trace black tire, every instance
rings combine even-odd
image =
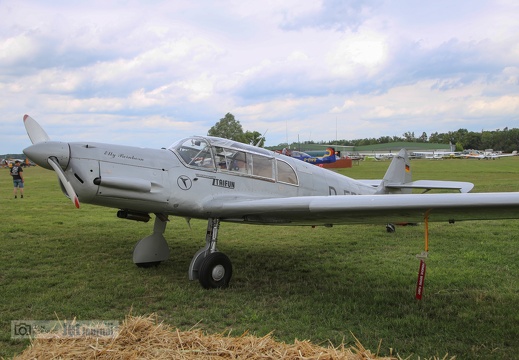
[[[204,289],[226,288],[229,284],[232,274],[232,264],[229,258],[224,254],[220,252],[212,252],[203,261],[200,267],[198,278],[201,285]]]

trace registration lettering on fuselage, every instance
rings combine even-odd
[[[235,187],[235,182],[233,181],[225,180],[221,179],[213,178],[212,183],[213,186],[221,187],[225,188],[234,189]]]

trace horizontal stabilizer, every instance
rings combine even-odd
[[[433,180],[419,180],[401,184],[391,183],[385,185],[386,188],[397,189],[401,189],[405,188],[410,189],[420,189],[431,190],[436,189],[453,190],[457,190],[462,193],[466,193],[470,191],[474,186],[474,184],[467,182],[447,181]],[[362,183],[374,187],[378,187],[383,180],[380,179],[376,180],[368,180],[356,180]]]
[[[424,189],[428,191],[433,189],[456,190],[462,193],[466,193],[470,191],[474,186],[474,184],[467,182],[448,181],[426,180],[419,180],[401,184],[386,184],[385,187],[387,188],[400,189],[404,188],[413,189]]]

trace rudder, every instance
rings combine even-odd
[[[410,188],[387,187],[389,185],[400,185],[412,182],[412,174],[408,154],[406,149],[401,149],[397,155],[393,157],[393,159],[389,166],[381,183],[377,188],[377,194],[410,194],[413,190]]]

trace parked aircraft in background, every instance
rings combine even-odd
[[[444,151],[412,151],[411,155],[418,158],[430,159],[439,160],[446,158],[455,158],[459,156],[460,152]]]
[[[321,157],[312,156],[304,152],[293,150],[287,149],[283,149],[282,154],[302,161],[317,165],[327,163],[332,163],[336,161],[336,156],[335,149],[331,147],[328,147],[325,154]]]
[[[383,161],[393,159],[393,158],[395,155],[395,153],[390,152],[388,153],[380,153],[368,154],[364,155],[364,159],[373,159],[379,161]]]
[[[362,155],[358,153],[349,153],[347,156],[347,158],[349,158],[353,161],[359,161],[364,159],[364,155]]]
[[[432,155],[427,155],[426,154],[425,159],[434,160],[443,160],[444,158],[444,156],[439,154],[430,154]]]
[[[512,153],[504,154],[500,152],[495,152],[491,149],[484,150],[486,151],[470,150],[464,151],[461,155],[461,157],[468,159],[475,159],[482,160],[480,159],[494,160],[503,157],[517,156],[518,155],[517,151],[513,151]]]
[[[484,159],[484,152],[476,150],[466,150],[461,153],[460,157],[466,159]]]
[[[232,267],[230,259],[216,248],[220,221],[262,225],[301,225],[330,227],[336,224],[365,223],[377,224],[446,221],[519,218],[519,192],[499,193],[468,193],[474,185],[467,182],[422,180],[412,181],[410,160],[404,149],[394,156],[382,180],[359,181],[297,159],[256,147],[220,138],[205,136],[194,136],[176,141],[169,148],[155,149],[90,142],[71,142],[53,141],[36,121],[26,114],[23,121],[33,145],[23,150],[25,154],[38,165],[56,172],[64,192],[78,209],[81,202],[118,209],[118,218],[148,222],[155,213],[153,233],[137,242],[133,251],[133,262],[139,266],[156,265],[169,258],[170,251],[164,235],[169,216],[207,219],[206,244],[194,256],[189,267],[189,279],[197,279],[204,288],[226,287],[231,279]],[[426,192],[435,189],[451,189],[462,193],[413,194],[411,189],[422,189]]]
[[[493,160],[498,159],[504,157],[508,157],[515,156],[519,155],[517,151],[513,151],[512,153],[510,153],[492,152],[494,151],[487,152],[487,150],[484,154],[484,159],[488,159]]]
[[[34,165],[26,158],[27,159],[15,159],[11,158],[9,159],[2,159],[1,163],[0,164],[3,167],[7,167],[11,168],[15,163],[17,161],[19,161],[21,166],[24,167],[30,166]]]

